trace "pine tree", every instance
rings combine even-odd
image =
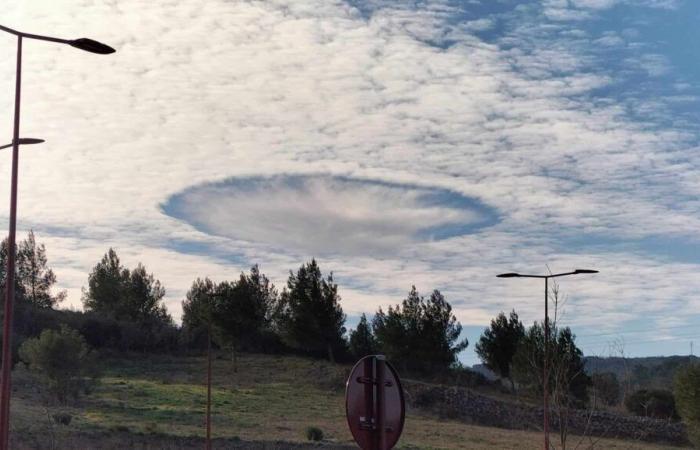
[[[346,351],[346,344],[343,336],[346,331],[344,325],[346,317],[339,303],[338,288],[334,281],[331,273],[325,280],[321,274],[320,269],[314,258],[310,263],[302,265],[296,274],[290,272],[286,288],[283,292],[280,300],[281,306],[278,319],[279,327],[284,337],[290,345],[301,350],[316,354],[326,350],[330,361],[334,361],[338,353]]]
[[[518,345],[525,332],[523,324],[519,320],[518,316],[513,310],[508,319],[502,311],[496,318],[491,321],[491,326],[484,331],[475,347],[475,351],[485,365],[501,377],[510,381],[513,392],[515,388],[511,373],[511,369],[513,358],[517,350]]]
[[[459,340],[462,328],[453,313],[450,305],[439,291],[435,290],[427,300],[418,294],[414,285],[401,305],[389,307],[386,313],[380,308],[372,321],[372,325],[379,349],[405,370],[426,371],[436,371],[445,370],[456,361],[457,355],[469,345],[467,339]]]
[[[362,315],[359,322],[357,328],[350,333],[349,344],[352,355],[357,359],[361,358],[368,355],[374,355],[377,351],[377,344],[371,328],[364,313]]]

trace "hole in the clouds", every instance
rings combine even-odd
[[[365,255],[391,254],[411,244],[454,237],[472,233],[497,221],[496,212],[477,200],[446,189],[350,178],[315,175],[281,175],[269,177],[238,177],[217,183],[195,186],[173,196],[162,206],[164,213],[188,223],[205,233],[263,244],[282,249],[322,255],[337,254]]]

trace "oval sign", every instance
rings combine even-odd
[[[389,450],[395,446],[399,439],[403,429],[405,417],[405,404],[403,391],[398,374],[391,364],[386,362],[383,355],[374,355],[361,358],[353,368],[346,383],[346,415],[349,427],[354,439],[363,450]],[[380,433],[383,427],[384,433]]]

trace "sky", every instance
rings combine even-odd
[[[700,112],[699,2],[692,0],[208,0],[105,1],[27,0],[4,5],[0,24],[23,31],[67,38],[89,37],[110,44],[118,52],[106,57],[47,42],[25,41],[21,136],[44,138],[47,143],[20,149],[19,238],[33,228],[68,296],[62,307],[79,308],[88,273],[111,246],[129,268],[141,262],[167,287],[166,307],[179,320],[183,296],[197,276],[227,281],[256,263],[281,289],[289,272],[315,256],[325,274],[333,271],[351,329],[360,315],[401,302],[413,284],[424,296],[438,288],[449,300],[471,346],[459,357],[466,364],[478,363],[473,344],[494,315],[515,309],[527,325],[543,317],[543,281],[494,277],[503,271],[540,274],[590,267],[601,273],[560,278],[559,325],[571,326],[585,355],[688,355],[693,340],[700,349]],[[11,141],[16,41],[0,35],[0,121]],[[8,227],[10,152],[0,150],[0,228]]]

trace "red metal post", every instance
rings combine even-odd
[[[2,366],[0,377],[0,449],[8,450],[11,383],[11,369],[12,365],[11,342],[13,323],[13,308],[15,293],[15,257],[17,193],[18,174],[19,138],[20,116],[21,74],[22,58],[22,37],[18,36],[17,50],[15,104],[14,117],[11,188],[8,247],[8,253],[3,326],[2,359]]]
[[[549,340],[548,302],[548,278],[545,277],[545,308],[544,331],[544,351],[543,374],[543,393],[544,403],[543,408],[544,448],[545,450],[549,450],[549,415],[548,370]]]
[[[206,450],[211,450],[211,375],[212,371],[211,362],[211,320],[208,326],[208,336],[207,359],[207,393],[206,416]]]
[[[374,398],[374,385],[372,382],[374,379],[374,358],[366,358],[364,361],[364,377],[365,381],[364,385],[365,411],[364,423],[368,430],[372,430],[370,428],[376,425],[375,417]],[[378,450],[376,440],[372,438],[372,450]],[[373,435],[372,431],[369,432]]]
[[[375,355],[376,379],[376,413],[377,417],[376,424],[376,430],[379,450],[387,450],[386,435],[386,420],[385,381],[385,355]]]

